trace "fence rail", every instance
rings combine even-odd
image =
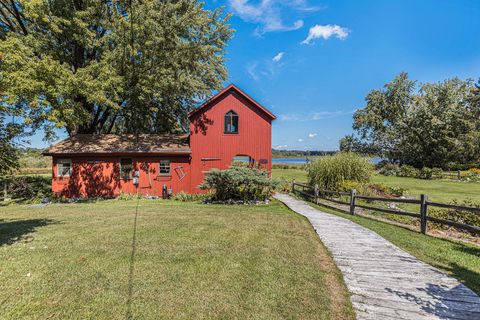
[[[291,185],[291,189],[293,193],[297,192],[309,198],[313,198],[314,203],[318,203],[318,199],[322,198],[328,201],[335,203],[349,206],[350,212],[353,216],[355,213],[355,209],[359,208],[392,214],[412,217],[420,220],[420,233],[427,234],[428,221],[450,226],[460,229],[480,234],[480,227],[449,220],[441,219],[434,217],[428,215],[429,207],[436,207],[461,211],[465,211],[474,214],[480,214],[480,208],[441,203],[428,201],[428,195],[421,194],[420,199],[408,199],[388,198],[357,195],[355,188],[348,192],[340,192],[336,191],[319,189],[318,185],[313,186],[306,184],[296,182],[294,178]],[[385,208],[381,208],[357,203],[357,200],[388,202],[411,204],[415,204],[419,205],[419,212],[414,212]],[[347,196],[349,201],[344,201],[325,196],[332,195],[337,198],[341,196]]]

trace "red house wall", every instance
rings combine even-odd
[[[249,156],[255,160],[257,165],[262,158],[266,163],[260,165],[271,172],[271,124],[272,118],[235,90],[230,89],[214,99],[203,108],[190,116],[190,146],[192,153],[191,165],[192,169],[191,186],[192,192],[199,192],[198,186],[203,180],[205,172],[213,168],[224,169],[230,166],[234,157],[240,155]],[[239,115],[238,134],[224,134],[224,115],[231,109]]]
[[[158,156],[152,155],[146,156],[118,155],[100,156],[77,156],[71,155],[63,157],[53,157],[52,176],[52,191],[60,196],[67,197],[113,197],[118,196],[121,192],[130,193],[138,193],[146,195],[161,196],[163,184],[167,184],[167,188],[172,188],[173,194],[182,190],[186,192],[191,192],[190,187],[191,183],[190,160],[190,156]],[[132,158],[133,171],[139,170],[139,183],[138,187],[133,184],[133,179],[124,180],[120,178],[120,158]],[[72,159],[72,173],[70,177],[57,177],[57,159]],[[159,164],[158,163],[160,159],[170,159],[170,175],[158,175]],[[181,172],[179,166],[183,167],[182,169],[186,176],[180,180]]]

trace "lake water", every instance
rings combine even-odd
[[[307,162],[307,158],[272,158],[272,163],[291,164],[306,164]]]
[[[314,158],[310,159],[304,158],[272,158],[272,163],[291,164],[305,164],[309,162],[307,161],[313,161],[316,159]],[[374,164],[376,164],[382,160],[382,158],[370,158],[372,159],[370,161]]]
[[[317,158],[314,157],[312,158],[272,158],[272,163],[275,164],[275,163],[280,164],[306,164],[311,161],[313,161]],[[235,157],[236,162],[237,161],[248,162],[248,158],[246,157]],[[383,159],[380,158],[371,158],[370,161],[374,164],[376,164]]]

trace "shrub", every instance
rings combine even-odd
[[[371,196],[388,197],[399,197],[403,195],[406,191],[406,189],[400,187],[394,186],[389,186],[385,184],[381,183],[370,183],[364,187],[361,193],[365,195]]]
[[[213,200],[225,201],[226,200],[241,200],[245,201],[258,200],[265,200],[270,197],[277,186],[277,182],[269,178],[267,172],[259,169],[240,166],[233,166],[229,169],[225,170],[212,169],[207,173],[203,182],[200,186],[201,189],[206,190],[211,190],[213,193]]]
[[[7,186],[7,196],[12,199],[17,201],[36,202],[41,202],[45,198],[52,198],[51,183],[51,177],[47,177],[36,175],[32,176],[14,176],[4,177],[0,178],[0,184],[2,188],[1,196],[3,197],[3,186],[6,182]]]
[[[386,176],[398,176],[400,171],[400,169],[398,165],[397,164],[387,163],[380,169],[379,173]]]
[[[400,170],[398,176],[403,177],[418,177],[419,173],[419,170],[409,165],[402,165],[400,168]]]
[[[183,191],[181,191],[173,195],[173,200],[185,202],[193,202],[203,200],[207,198],[212,196],[212,194],[210,193],[198,194],[190,194]]]
[[[480,227],[480,215],[473,212],[459,210],[437,209],[429,209],[429,216],[437,218],[466,224]],[[456,205],[480,208],[480,203],[469,200],[462,201],[464,202],[453,201],[452,204]],[[428,223],[434,228],[441,229],[446,229],[453,228],[442,224],[431,222]],[[469,232],[464,230],[463,230],[463,232]]]
[[[428,179],[426,180],[432,179],[433,175],[432,169],[427,167],[424,167],[419,171],[418,178],[423,179]]]
[[[468,171],[473,174],[475,174],[480,175],[480,168],[470,168]]]
[[[116,199],[119,200],[125,200],[125,201],[141,199],[144,197],[142,194],[136,193],[131,193],[121,192]]]
[[[318,184],[321,189],[325,189],[339,191],[345,181],[352,181],[360,183],[364,183],[370,180],[372,169],[372,165],[369,161],[368,158],[362,157],[354,153],[340,153],[330,156],[324,156],[313,162],[307,166],[307,170],[310,184]]]

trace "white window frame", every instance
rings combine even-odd
[[[58,159],[56,160],[57,168],[57,177],[70,177],[72,172],[72,160],[70,159]],[[69,166],[69,167],[68,171],[65,171],[64,168],[64,164],[68,164]]]
[[[171,175],[171,163],[169,159],[161,159],[158,161],[159,169],[158,174],[161,176],[167,176]],[[164,169],[168,167],[168,172],[162,172],[162,165]],[[162,164],[163,161],[163,166]]]

